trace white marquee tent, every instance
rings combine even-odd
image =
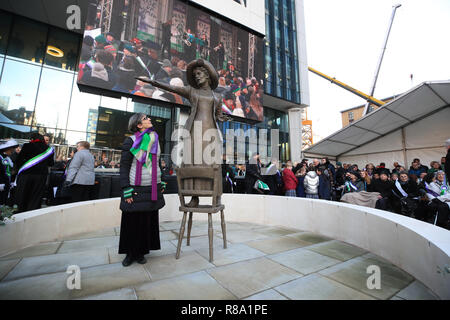
[[[441,157],[446,155],[444,144],[446,140],[450,138],[450,81],[441,81],[425,82],[415,87],[362,118],[322,140],[304,151],[304,156],[310,158],[327,156],[332,160],[355,164],[361,167],[368,163],[377,165],[381,162],[385,162],[388,168],[392,168],[392,164],[396,161],[408,168],[414,158],[419,158],[422,164],[429,165],[432,160],[440,161]]]

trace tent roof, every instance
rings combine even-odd
[[[441,110],[450,106],[450,80],[446,81],[441,81],[425,82],[413,88],[355,122],[334,133],[303,151],[306,154],[335,157],[342,155],[365,144],[384,136],[401,128],[407,126]]]

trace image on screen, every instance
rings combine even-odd
[[[167,92],[135,79],[142,76],[175,86],[187,86],[186,67],[190,61],[201,58],[209,61],[217,70],[219,77],[219,85],[214,91],[222,95],[222,111],[231,116],[259,121],[263,121],[263,38],[209,14],[184,2],[176,0],[118,0],[112,1],[90,0],[79,64],[78,84],[141,97],[155,99],[182,105],[189,105],[189,101],[178,95]]]

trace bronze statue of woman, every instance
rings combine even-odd
[[[216,121],[225,121],[229,119],[222,114],[222,99],[221,95],[213,91],[218,85],[218,75],[211,63],[202,59],[190,61],[187,67],[187,80],[189,85],[181,87],[173,86],[143,77],[137,78],[141,81],[146,82],[154,86],[179,95],[189,100],[191,107],[191,111],[184,127],[190,134],[191,139],[185,140],[184,147],[184,151],[182,167],[197,166],[220,166],[222,158],[222,137]],[[210,181],[198,178],[191,181],[189,186],[184,186],[184,188],[191,188],[194,190],[211,189]],[[202,138],[208,130],[207,136],[215,138],[208,141],[195,141],[194,124],[197,120],[201,124],[202,132]],[[214,154],[213,158],[218,160],[211,164],[211,159],[205,160],[203,151],[208,147],[215,150],[220,150],[220,154]],[[198,203],[198,197],[193,197],[188,206],[196,206]],[[197,157],[194,157],[195,151],[199,154],[199,150],[201,150],[201,163]],[[191,152],[186,154],[187,147]],[[211,144],[219,144],[211,148]],[[222,184],[219,180],[217,183]]]

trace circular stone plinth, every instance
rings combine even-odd
[[[208,234],[208,225],[206,221],[195,221],[194,217],[189,247],[184,238],[180,258],[176,260],[175,255],[181,221],[164,222],[160,223],[161,250],[153,251],[147,256],[147,264],[141,265],[134,263],[125,269],[121,263],[125,255],[118,255],[119,228],[113,228],[67,238],[60,242],[43,243],[0,258],[0,299],[179,299],[201,299],[205,300],[222,299],[259,299],[263,300],[294,299],[438,299],[425,286],[410,275],[387,261],[358,247],[312,233],[283,227],[269,226],[240,222],[227,222],[227,249],[224,249],[220,223],[214,221],[214,261],[209,263]],[[66,272],[68,265],[80,266],[81,290],[68,290],[66,283],[69,276]],[[373,266],[378,267],[380,272],[380,289],[369,288],[377,283],[373,280]]]

